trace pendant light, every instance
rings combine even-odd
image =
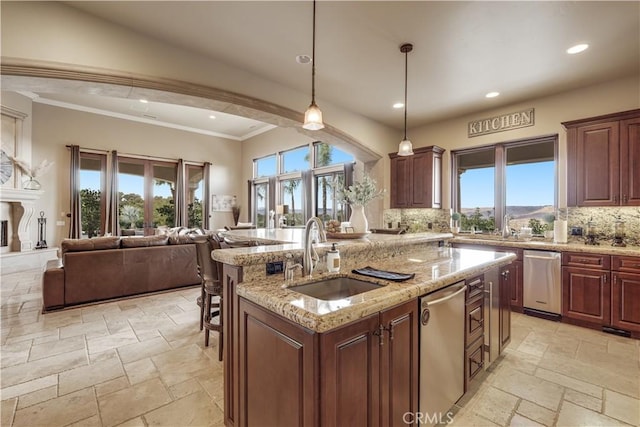
[[[325,127],[324,126],[321,111],[315,102],[315,70],[316,58],[315,51],[316,5],[316,1],[314,0],[313,3],[313,36],[312,59],[312,98],[311,103],[305,113],[303,128],[309,130],[319,130]]]
[[[408,54],[410,52],[413,50],[413,45],[409,43],[406,43],[400,46],[400,51],[405,54],[405,77],[404,100],[404,139],[400,142],[398,152],[398,156],[409,156],[414,154],[411,141],[407,137],[407,96]]]

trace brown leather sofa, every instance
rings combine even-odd
[[[147,237],[104,237],[88,239],[64,239],[61,245],[62,266],[45,270],[43,278],[43,312],[68,306],[200,284],[197,268],[196,247],[192,240],[186,235],[172,240],[167,236],[149,236]]]

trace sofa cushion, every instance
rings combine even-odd
[[[64,239],[61,243],[61,252],[63,256],[67,252],[75,252],[99,250],[112,249],[116,249],[120,248],[120,237],[96,237],[88,239]]]
[[[158,235],[153,236],[131,237],[121,238],[121,244],[122,248],[144,247],[155,246],[162,246],[167,245],[169,240],[168,236]]]

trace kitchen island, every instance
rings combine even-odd
[[[367,239],[341,240],[338,246],[342,256],[341,273],[329,274],[321,263],[313,279],[302,278],[299,271],[293,281],[286,283],[282,274],[267,276],[266,263],[282,261],[288,253],[298,262],[301,258],[304,246],[298,242],[287,242],[273,231],[243,230],[244,238],[269,240],[273,245],[213,251],[212,257],[224,263],[225,424],[229,425],[276,424],[280,425],[403,424],[402,413],[417,412],[419,297],[457,282],[479,277],[489,269],[507,265],[515,258],[514,254],[448,248],[444,244],[451,234],[423,233],[404,235],[370,235]],[[376,289],[333,301],[317,299],[295,291],[295,286],[333,277],[357,278],[380,285]],[[392,282],[355,275],[350,270],[366,266],[389,271],[416,274],[412,279],[402,282]],[[315,245],[321,258],[330,246],[331,242]],[[233,238],[241,238],[240,231],[234,231]]]

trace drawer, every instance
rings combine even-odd
[[[467,385],[482,371],[484,364],[484,359],[485,355],[483,337],[482,336],[465,349],[465,384]],[[466,386],[465,390],[469,388]]]
[[[635,273],[640,273],[640,257],[625,256],[613,255],[612,260],[611,270],[615,271]]]
[[[562,266],[568,266],[583,267],[595,269],[610,270],[611,264],[611,258],[609,255],[585,253],[563,252],[562,255]]]
[[[466,324],[465,328],[466,334],[465,341],[465,345],[469,345],[478,339],[478,337],[482,337],[484,332],[484,299],[482,295],[477,297],[465,306],[465,314]]]
[[[482,295],[484,290],[484,275],[480,275],[466,280],[465,283],[467,287],[466,294],[467,303],[468,302],[478,295]]]

